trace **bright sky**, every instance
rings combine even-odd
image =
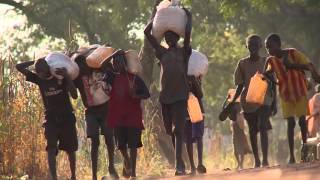
[[[11,9],[13,9],[11,6],[0,4],[0,34],[1,34],[7,29],[11,29],[15,27],[15,26],[19,26],[25,23],[26,22],[26,18],[24,16],[18,15]]]
[[[7,5],[1,4],[0,5],[0,38],[1,40],[1,35],[6,31],[13,29],[16,26],[20,26],[26,23],[27,20],[25,16],[17,14],[13,9],[13,7]],[[135,33],[138,39],[143,39],[144,35],[143,34],[143,29],[134,29],[129,32],[131,35],[131,33]]]

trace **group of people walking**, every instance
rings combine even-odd
[[[149,91],[144,82],[139,76],[128,71],[128,63],[125,50],[119,49],[105,59],[99,69],[88,66],[86,59],[98,46],[92,46],[83,49],[79,48],[76,52],[68,54],[79,68],[79,74],[76,79],[72,80],[66,68],[59,68],[52,70],[44,57],[34,61],[23,62],[16,65],[17,70],[25,76],[26,80],[39,86],[45,110],[45,121],[43,125],[47,142],[48,165],[52,179],[57,179],[56,164],[56,157],[59,150],[67,151],[70,164],[71,179],[76,179],[76,152],[78,148],[76,121],[69,95],[74,99],[78,98],[77,89],[79,90],[85,110],[85,116],[87,131],[87,137],[91,139],[92,180],[97,179],[97,173],[98,151],[100,143],[99,138],[100,134],[104,136],[105,143],[107,147],[109,162],[108,171],[113,178],[120,178],[114,165],[115,144],[123,156],[123,165],[122,176],[129,178],[136,178],[136,169],[137,149],[142,147],[141,135],[144,128],[142,117],[142,110],[141,101],[150,97]],[[183,47],[178,47],[179,35],[171,31],[167,31],[164,35],[168,48],[163,47],[151,34],[152,26],[152,20],[146,27],[144,33],[155,51],[155,55],[160,61],[162,67],[160,101],[162,107],[163,123],[167,133],[171,139],[175,149],[176,163],[176,170],[175,175],[186,175],[186,170],[182,155],[183,144],[186,144],[191,166],[191,174],[207,172],[202,160],[203,147],[202,138],[204,131],[204,124],[203,120],[197,123],[191,123],[187,108],[187,102],[190,91],[196,96],[203,112],[201,81],[201,77],[187,75],[188,61],[192,51],[190,41],[192,25],[191,20],[191,14],[188,10],[184,9],[187,16],[186,28]],[[198,156],[198,166],[196,167],[193,158],[193,142],[197,142]],[[31,65],[35,65],[35,72],[28,69]]]
[[[310,114],[309,109],[307,93],[309,88],[306,76],[305,71],[309,71],[312,77],[316,82],[320,82],[320,77],[315,67],[304,54],[294,48],[282,49],[280,36],[276,34],[270,34],[265,40],[265,46],[269,56],[264,58],[258,53],[263,46],[263,42],[261,37],[257,35],[250,35],[247,39],[246,46],[249,51],[249,56],[240,60],[236,68],[234,76],[234,82],[237,87],[236,92],[231,101],[225,108],[229,108],[234,109],[237,104],[236,100],[240,96],[240,102],[243,115],[248,124],[249,134],[253,156],[255,161],[254,168],[269,166],[268,155],[268,131],[272,129],[270,118],[277,113],[277,85],[279,90],[280,104],[282,111],[283,118],[287,120],[287,132],[290,155],[289,162],[291,164],[296,162],[294,151],[294,131],[296,124],[295,118],[298,118],[302,139],[301,160],[306,161],[308,151],[306,146],[307,138],[307,125],[306,116]],[[256,73],[262,74],[264,79],[269,84],[264,96],[264,102],[259,104],[248,102],[247,97],[248,90],[252,79]],[[257,136],[260,133],[262,155],[262,162],[261,162],[258,149]],[[238,161],[240,168],[242,165],[241,161]],[[258,88],[255,92],[259,93]]]
[[[85,110],[87,130],[87,136],[91,141],[92,179],[97,179],[98,148],[100,144],[99,135],[103,134],[108,153],[109,163],[108,169],[111,176],[115,178],[120,178],[114,166],[115,144],[123,156],[123,165],[122,176],[136,178],[136,169],[137,149],[143,146],[141,138],[143,127],[141,100],[146,99],[150,96],[148,89],[140,77],[128,71],[128,64],[124,50],[117,50],[104,61],[99,69],[87,66],[86,59],[96,47],[92,46],[84,50],[79,49],[74,54],[67,54],[78,64],[80,71],[79,75],[75,80],[71,80],[66,68],[54,69],[55,73],[63,77],[62,80],[53,76],[50,68],[44,57],[37,60],[17,64],[17,69],[26,76],[26,80],[39,86],[45,110],[45,135],[47,142],[48,164],[52,179],[57,179],[56,166],[56,157],[59,149],[67,152],[70,163],[71,179],[76,179],[76,152],[78,148],[76,125],[76,118],[69,97],[77,98],[77,89],[79,90]],[[310,71],[315,79],[319,80],[318,72],[306,57],[296,49],[282,49],[280,37],[276,34],[271,34],[266,38],[265,45],[270,56],[266,58],[260,56],[259,51],[262,47],[262,39],[257,35],[250,35],[247,40],[247,45],[250,55],[240,60],[235,72],[236,93],[229,106],[233,106],[237,98],[241,95],[241,107],[248,124],[252,150],[255,160],[255,167],[268,166],[268,131],[272,128],[269,117],[277,113],[276,85],[279,85],[280,100],[284,118],[288,121],[288,139],[290,150],[290,163],[295,163],[294,148],[294,137],[295,117],[298,117],[303,143],[306,143],[307,133],[306,121],[305,117],[308,113],[307,106],[307,86],[304,71]],[[153,48],[162,68],[161,81],[160,103],[162,108],[163,124],[168,135],[172,138],[172,142],[175,149],[176,165],[175,175],[186,175],[186,169],[182,154],[182,150],[185,142],[191,166],[191,174],[207,172],[202,160],[203,146],[202,138],[204,131],[204,121],[192,123],[188,114],[188,99],[191,91],[197,98],[203,114],[204,112],[202,101],[203,95],[201,85],[201,77],[187,75],[189,58],[192,52],[190,43],[192,26],[191,14],[188,10],[184,9],[187,19],[185,30],[183,46],[179,47],[178,43],[180,36],[172,31],[165,32],[164,37],[168,47],[163,47],[151,33],[153,22],[149,23],[144,30],[145,36]],[[251,78],[257,71],[263,74],[269,85],[264,104],[258,105],[246,102],[246,96]],[[257,138],[257,133],[260,133],[263,156],[261,163],[259,156]],[[198,159],[197,168],[193,159],[193,143],[197,143]],[[28,69],[30,65],[35,65],[35,72]]]

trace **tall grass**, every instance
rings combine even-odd
[[[0,126],[0,149],[3,156],[1,174],[10,174],[8,175],[27,173],[32,175],[38,173],[40,177],[44,175],[46,156],[42,149],[45,149],[44,139],[41,135],[43,131],[41,127],[42,119],[42,109],[38,92],[36,87],[24,81],[23,77],[16,72],[15,67],[15,63],[9,53],[7,56],[0,57],[0,95],[1,99],[0,104],[0,119],[1,117]]]
[[[19,73],[15,68],[16,61],[12,58],[10,54],[0,56],[0,166],[0,174],[5,175],[14,179],[18,177],[26,174],[33,179],[42,179],[48,176],[47,157],[45,148],[46,144],[43,126],[43,109],[41,97],[37,86],[25,81],[25,77]],[[157,147],[154,132],[154,122],[156,121],[154,115],[157,107],[153,106],[146,114],[145,118],[150,120],[145,123],[146,127],[143,136],[143,141],[144,147],[139,150],[138,162],[137,164],[138,174],[143,175],[162,175],[165,171],[162,158]],[[86,130],[84,118],[84,108],[80,99],[72,101],[77,119],[77,123],[79,147],[77,154],[77,173],[79,177],[90,177],[91,171],[90,148],[90,141],[86,137]],[[59,153],[57,159],[58,174],[62,177],[69,177],[69,164],[65,153]],[[107,158],[105,144],[101,143],[99,160],[100,174],[103,175],[107,173]],[[122,167],[122,161],[118,151],[116,160],[119,173]],[[105,142],[102,138],[100,142]]]

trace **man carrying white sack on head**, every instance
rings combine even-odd
[[[189,90],[187,77],[188,63],[192,50],[190,44],[191,28],[192,30],[191,14],[187,9],[183,8],[183,10],[177,7],[168,7],[169,12],[176,11],[181,14],[181,10],[185,12],[187,19],[183,36],[184,36],[184,45],[182,48],[177,45],[180,38],[179,32],[174,32],[170,29],[166,29],[164,33],[165,40],[169,47],[167,48],[161,46],[157,39],[151,31],[153,31],[154,25],[153,20],[147,25],[144,32],[149,42],[155,50],[156,56],[160,61],[162,70],[161,79],[161,84],[160,101],[162,105],[162,112],[164,125],[167,133],[172,136],[175,148],[176,160],[176,169],[175,176],[185,175],[185,165],[182,156],[182,150],[184,130],[186,117],[188,113],[187,110],[187,101],[189,94]],[[158,13],[164,9],[159,9],[154,19],[155,21],[160,18]],[[181,19],[181,21],[185,21],[185,19]],[[171,8],[177,8],[175,9],[169,9]]]

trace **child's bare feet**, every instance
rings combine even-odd
[[[205,174],[207,172],[205,166],[203,165],[198,165],[197,170],[199,174]]]
[[[131,166],[129,162],[128,161],[124,161],[123,172],[122,173],[124,177],[129,178],[130,178],[130,177],[132,173]]]
[[[119,176],[114,166],[109,166],[109,168],[108,168],[110,176],[114,179],[119,179]]]

